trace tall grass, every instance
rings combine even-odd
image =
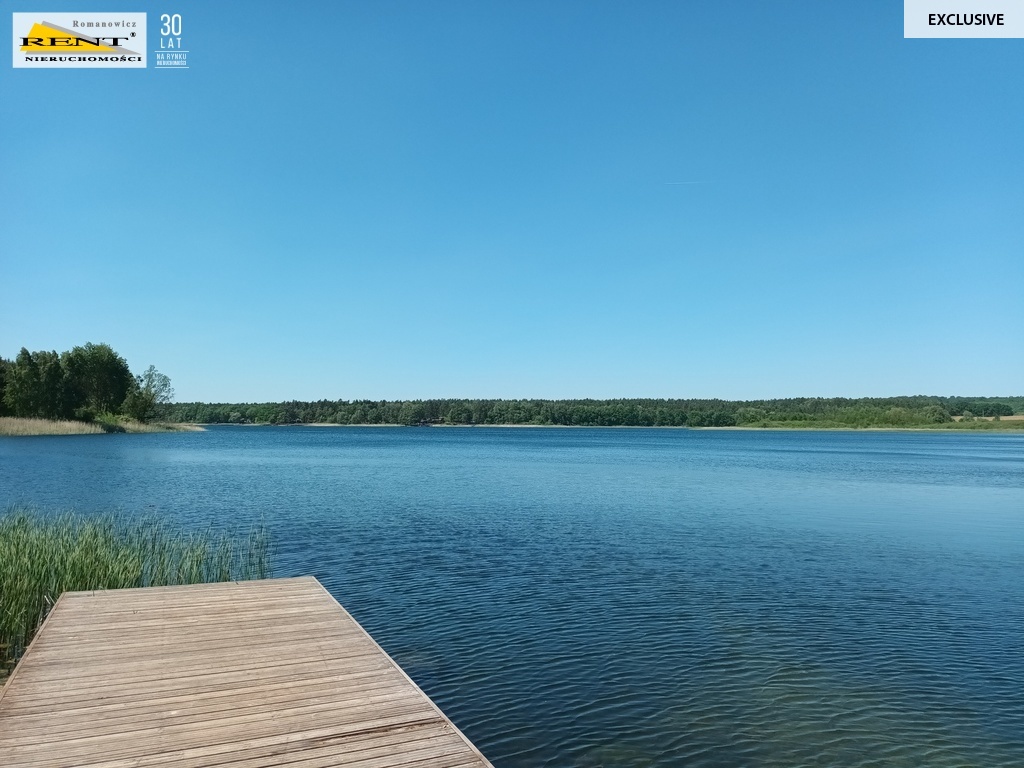
[[[98,424],[79,421],[60,421],[32,418],[0,417],[0,436],[56,435],[91,434],[102,434],[105,430]]]
[[[0,417],[0,436],[74,435],[83,434],[99,434],[115,432],[139,433],[160,432],[204,431],[201,426],[186,424],[173,424],[145,423],[106,414],[90,422],[83,421],[51,420],[39,418]]]
[[[221,532],[184,533],[172,531],[159,521],[130,519],[111,515],[91,516],[69,513],[53,516],[15,507],[0,515],[0,679],[13,666],[60,595],[65,591],[110,589],[267,578],[269,574],[269,538],[262,524],[244,535],[235,537]]]

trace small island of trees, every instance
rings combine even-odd
[[[174,395],[169,378],[150,365],[141,375],[134,375],[125,360],[108,345],[88,343],[65,352],[21,350],[14,360],[0,359],[0,415],[25,419],[68,420],[99,424],[106,431],[123,431],[125,420],[147,423],[160,417]]]

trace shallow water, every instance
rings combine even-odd
[[[315,574],[499,768],[518,766],[1024,766],[1024,436],[972,434],[575,429],[218,428],[198,433],[0,439],[0,506],[20,501],[44,509],[156,511],[186,526],[247,526],[262,515],[277,542],[276,575]]]

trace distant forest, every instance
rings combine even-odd
[[[654,399],[566,400],[438,399],[405,401],[329,400],[250,404],[174,403],[170,379],[151,366],[140,375],[133,375],[124,359],[107,344],[86,344],[64,352],[21,350],[12,361],[0,357],[0,415],[113,423],[122,418],[171,423],[238,424],[441,425],[484,425],[698,427],[793,427],[848,428],[891,427],[1024,428],[1024,419],[998,424],[988,420],[1024,413],[1024,396],[998,397],[962,397],[912,396],[884,398],[801,398],[741,401],[710,399]]]
[[[730,426],[801,426],[861,428],[874,427],[919,427],[952,425],[954,415],[968,422],[978,417],[1002,417],[1024,412],[1024,397],[969,397],[908,396],[887,398],[803,398],[744,401],[684,399],[530,400],[439,399],[406,401],[332,401],[237,404],[174,403],[166,406],[162,417],[173,422],[249,424],[508,425],[725,427]]]

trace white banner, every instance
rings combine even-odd
[[[904,0],[904,38],[1024,38],[1024,0]]]

